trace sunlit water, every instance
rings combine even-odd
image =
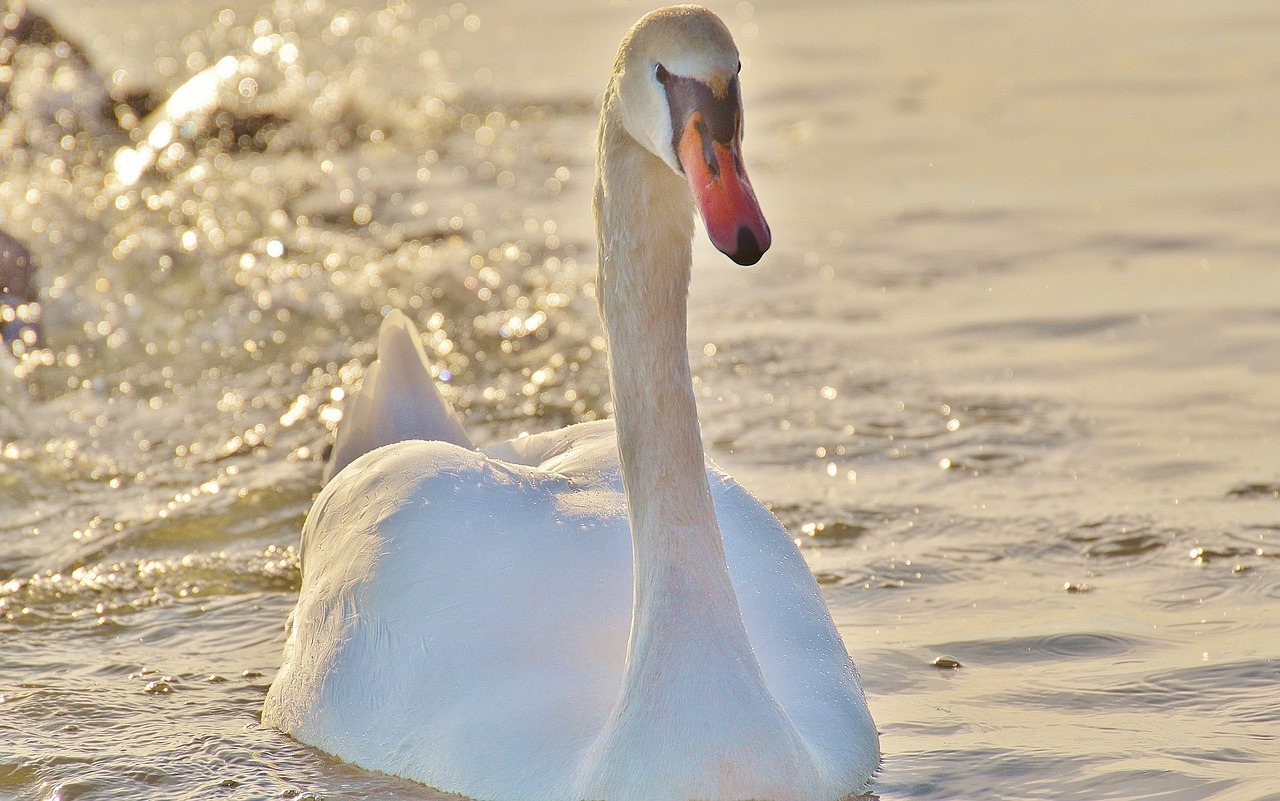
[[[712,454],[774,508],[804,549],[866,683],[886,759],[872,791],[884,799],[1280,799],[1280,411],[1280,47],[1280,11],[1270,2],[811,3],[718,5],[743,46],[748,158],[776,247],[755,269],[736,268],[699,240],[690,332],[705,436]],[[423,327],[453,399],[480,441],[608,414],[589,207],[595,105],[619,36],[645,6],[479,7],[284,1],[40,4],[78,48],[52,41],[0,48],[0,227],[26,243],[38,261],[44,343],[4,362],[0,389],[0,798],[440,798],[428,789],[347,767],[256,724],[299,579],[295,546],[345,394],[360,382],[383,311],[402,307]]]

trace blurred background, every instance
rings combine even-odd
[[[882,799],[1279,799],[1280,602],[1280,272],[1280,7],[1267,0],[1097,2],[960,0],[712,2],[742,49],[748,167],[775,238],[758,267],[737,268],[697,235],[689,340],[708,452],[776,511],[814,570],[867,689],[886,759],[872,792]],[[346,397],[361,382],[382,316],[399,307],[421,327],[448,393],[479,443],[610,414],[594,289],[595,248],[590,206],[597,107],[621,35],[650,5],[628,2],[430,4],[377,0],[100,0],[94,3],[0,1],[0,550],[0,798],[443,798],[419,786],[353,769],[256,724],[298,585],[297,538]]]

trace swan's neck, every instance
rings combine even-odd
[[[749,641],[731,579],[709,487],[688,358],[686,331],[692,231],[692,197],[682,178],[626,134],[619,117],[615,84],[607,90],[601,124],[595,202],[600,262],[599,292],[608,345],[620,458],[633,542],[635,595],[623,685],[608,719],[585,755],[578,798],[771,798],[792,793],[777,790],[780,775],[798,796],[817,774],[811,752],[769,690]],[[663,791],[636,794],[651,781]]]
[[[621,705],[641,698],[646,706],[689,705],[687,694],[726,688],[736,699],[748,694],[769,698],[748,640],[729,575],[708,481],[690,370],[686,334],[693,205],[685,180],[633,140],[614,116],[610,92],[602,120],[595,203],[600,249],[600,298],[610,357],[610,371],[623,479],[632,530],[636,596]]]

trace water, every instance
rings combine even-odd
[[[1280,13],[1271,2],[803,3],[717,6],[742,46],[751,176],[774,229],[775,248],[756,269],[736,268],[699,239],[690,328],[705,437],[714,456],[770,504],[801,543],[864,678],[886,756],[872,792],[883,799],[1279,799],[1280,481],[1275,416],[1280,393],[1280,162],[1274,147],[1280,124]],[[44,347],[5,362],[0,383],[0,798],[438,798],[438,793],[340,764],[255,724],[298,582],[296,543],[346,391],[359,383],[383,309],[401,307],[426,329],[456,402],[480,442],[609,413],[593,291],[594,247],[589,202],[596,103],[621,32],[646,9],[636,3],[433,7],[306,0],[152,3],[118,0],[89,7],[37,4],[77,45],[28,46],[11,63],[8,113],[0,120],[0,227],[25,242],[38,262]],[[220,78],[222,127],[189,117],[153,164],[142,150],[156,128],[145,113],[206,67]],[[136,181],[120,180],[122,151],[135,152]]]

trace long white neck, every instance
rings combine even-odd
[[[635,598],[624,682],[618,702],[596,748],[611,775],[639,769],[632,756],[664,754],[668,771],[688,763],[691,773],[728,743],[757,728],[792,730],[767,688],[748,639],[730,577],[707,478],[688,357],[686,332],[694,206],[685,181],[623,130],[611,86],[602,118],[595,204],[599,240],[601,309],[607,335],[619,452],[633,539]],[[803,748],[787,733],[781,750],[791,753]],[[719,779],[709,779],[706,797],[715,797]],[[606,797],[610,780],[600,776],[597,789]]]
[[[690,278],[693,205],[684,180],[607,118],[603,126],[596,195],[600,256],[601,307],[608,341],[611,379],[623,479],[632,529],[636,594],[627,670],[627,683],[652,684],[658,674],[675,678],[684,667],[680,650],[689,643],[702,650],[710,637],[745,660],[752,656],[730,579],[707,478],[687,349],[687,296]]]

